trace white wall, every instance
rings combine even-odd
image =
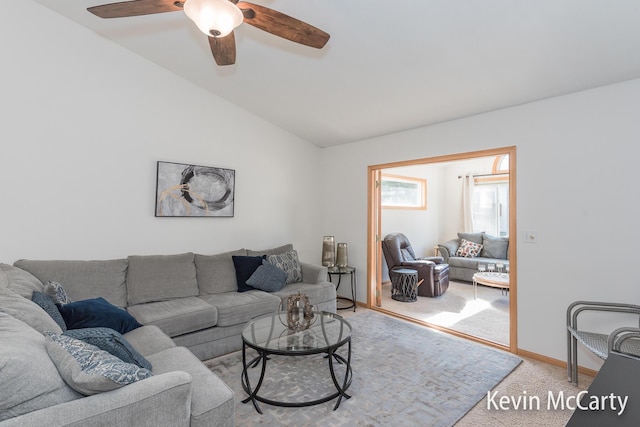
[[[440,234],[440,222],[442,207],[442,168],[429,165],[414,166],[385,169],[383,173],[394,175],[425,179],[427,183],[427,210],[401,209],[382,209],[382,236],[392,232],[401,232],[408,237],[417,257],[433,256],[433,246],[439,242]]]
[[[130,254],[178,253],[188,251],[212,253],[244,247],[259,249],[292,242],[303,260],[320,260],[321,218],[318,181],[320,149],[240,109],[29,0],[4,4],[0,24],[4,60],[0,73],[2,124],[0,131],[0,216],[3,226],[0,248],[0,262],[11,263],[20,258],[98,259],[124,257]],[[236,202],[234,218],[154,218],[156,161],[160,160],[236,169]],[[19,16],[31,16],[29,26]]]
[[[576,299],[640,302],[640,289],[632,267],[638,261],[632,244],[640,238],[636,172],[640,150],[638,142],[640,135],[640,79],[623,83],[441,124],[327,149],[323,153],[329,189],[341,182],[341,193],[332,195],[340,210],[324,207],[324,228],[341,234],[350,245],[351,263],[358,267],[358,300],[366,301],[367,166],[411,159],[431,157],[515,145],[517,149],[517,219],[519,234],[510,236],[518,244],[518,348],[565,360],[565,308]],[[522,243],[520,234],[526,230],[538,232],[538,244]],[[581,362],[596,367],[597,360],[581,357]]]

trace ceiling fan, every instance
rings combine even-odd
[[[236,49],[235,38],[233,30],[243,22],[270,33],[297,43],[319,49],[323,47],[329,39],[329,34],[309,24],[272,9],[251,3],[237,0],[133,0],[90,7],[88,11],[101,18],[115,18],[136,16],[184,10],[187,16],[194,21],[200,30],[208,36],[213,57],[218,65],[230,65],[235,63],[236,55]]]

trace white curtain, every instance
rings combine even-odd
[[[473,232],[473,205],[474,183],[474,178],[472,174],[470,174],[463,177],[463,210],[464,228],[464,232],[471,233]]]

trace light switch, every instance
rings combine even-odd
[[[533,231],[525,231],[524,234],[524,240],[522,240],[526,243],[537,243],[538,238],[537,237],[537,232]]]

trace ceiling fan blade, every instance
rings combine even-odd
[[[221,66],[234,64],[236,59],[236,50],[235,37],[233,31],[230,34],[224,37],[209,37],[209,42],[212,53],[217,65]]]
[[[87,10],[97,16],[103,18],[116,18],[136,16],[176,11],[183,10],[184,1],[166,0],[134,0],[124,2],[114,3],[96,6],[88,8]]]
[[[240,1],[236,4],[243,12],[245,22],[255,27],[280,37],[308,46],[320,49],[326,44],[330,36],[329,34],[311,25],[282,13],[269,8],[246,2]]]

